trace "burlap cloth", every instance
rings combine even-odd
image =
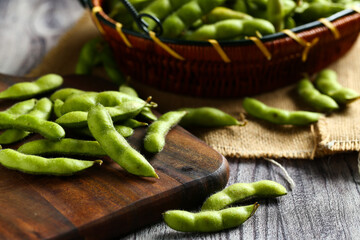
[[[263,157],[309,159],[339,152],[354,151],[360,151],[360,100],[351,104],[344,110],[325,117],[313,126],[300,127],[276,126],[248,117],[248,124],[244,127],[228,127],[216,129],[194,129],[192,132],[226,157],[253,158],[259,158]],[[88,40],[98,36],[98,32],[90,18],[90,14],[85,13],[75,26],[62,37],[59,42],[45,57],[40,65],[35,68],[29,75],[36,76],[51,72],[65,75],[74,73],[74,68],[81,46]],[[202,99],[176,95],[164,92],[139,84],[134,81],[133,85],[142,96],[152,96],[159,105],[158,111],[163,112],[183,106],[216,106],[238,118],[243,111],[241,104],[241,99],[222,100]],[[359,59],[360,41],[359,39],[349,53],[330,67],[338,72],[340,84],[360,91],[360,63]],[[310,110],[299,104],[294,97],[294,85],[254,97],[272,106],[292,110]]]

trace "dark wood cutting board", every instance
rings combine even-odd
[[[144,154],[153,166],[161,179],[140,178],[126,173],[115,163],[109,159],[105,159],[102,166],[92,168],[70,177],[59,177],[30,175],[0,167],[0,239],[106,239],[118,237],[149,224],[161,221],[163,212],[170,209],[189,209],[199,206],[209,194],[221,189],[226,185],[229,173],[226,159],[221,155],[185,130],[180,127],[176,127],[168,133],[166,146],[162,152],[154,155]],[[85,90],[101,91],[106,90],[116,90],[115,86],[105,80],[88,77],[71,76],[65,77],[64,87],[73,87]],[[146,128],[139,128],[129,139],[130,144],[143,154],[142,143]],[[24,81],[20,78],[0,75],[0,91],[19,81]],[[7,101],[0,101],[0,110],[4,110],[15,102]],[[3,148],[16,148],[24,142],[10,146],[3,145]],[[34,134],[26,142],[40,137]]]

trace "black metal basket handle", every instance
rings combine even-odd
[[[142,30],[147,34],[149,33],[148,26],[148,25],[144,19],[144,18],[148,18],[152,20],[156,23],[156,27],[154,29],[157,36],[159,36],[162,34],[163,30],[162,25],[159,19],[158,18],[146,13],[143,13],[139,14],[132,4],[127,0],[121,0],[122,2],[128,10],[134,19],[138,27]]]

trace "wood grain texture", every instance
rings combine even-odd
[[[193,207],[199,204],[212,192],[220,190],[226,185],[228,178],[228,165],[225,158],[188,132],[177,126],[168,133],[165,147],[159,154],[147,154],[143,149],[143,142],[146,132],[146,128],[138,128],[128,140],[131,145],[145,156],[155,169],[160,179],[141,178],[127,173],[115,162],[106,157],[101,167],[95,167],[73,176],[65,177],[39,176],[20,173],[0,166],[1,186],[2,193],[0,213],[0,238],[25,239],[75,239],[79,237],[89,239],[110,239],[130,232],[142,226],[159,222],[164,211],[174,208],[186,208]],[[108,81],[84,76],[64,77],[63,87],[75,87],[87,91],[117,90],[115,86]],[[6,82],[18,83],[21,78],[5,76],[0,74],[0,80],[3,84],[0,91],[4,90]],[[24,142],[39,138],[36,134],[15,145],[5,145],[2,147],[15,149]],[[0,101],[0,110],[4,110],[11,101]]]
[[[179,233],[170,229],[162,222],[142,228],[121,238],[122,239],[197,239],[201,240],[222,239],[270,239],[360,239],[359,221],[360,217],[360,178],[357,168],[357,153],[337,155],[312,161],[306,160],[288,160],[280,159],[279,162],[287,169],[297,185],[295,189],[285,196],[276,200],[260,201],[261,206],[253,217],[241,227],[219,233],[205,234],[195,234]],[[34,31],[35,27],[30,30],[24,23],[28,21],[28,25],[32,26],[54,21],[55,15],[45,14],[35,23],[33,18],[27,17],[38,10],[39,5],[48,4],[54,12],[58,12],[58,16],[81,16],[82,10],[76,1],[62,0],[64,1],[38,0],[27,1],[17,0],[0,0],[0,11],[3,19],[0,23],[0,56],[7,61],[0,61],[0,71],[5,73],[22,74],[28,72],[35,63],[39,62],[50,46],[55,44],[58,38],[77,18],[58,17],[60,27],[49,33],[53,37]],[[289,186],[279,168],[263,160],[229,159],[230,177],[228,184],[239,182],[249,182],[264,179],[271,179],[283,184],[289,190]],[[5,176],[1,176],[0,190],[12,187],[6,184]],[[5,23],[13,22],[13,18],[22,23],[10,28]],[[17,50],[23,41],[28,41],[32,39],[21,51]],[[1,193],[0,204],[9,200],[7,196]],[[71,228],[71,224],[62,221],[62,226]],[[26,8],[19,6],[28,1]],[[49,209],[49,215],[58,213],[52,213]],[[10,228],[17,226],[6,226]]]

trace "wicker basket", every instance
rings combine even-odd
[[[283,32],[263,37],[260,42],[270,53],[271,59],[265,56],[263,51],[251,40],[246,40],[219,42],[221,48],[230,60],[230,63],[225,61],[210,42],[197,42],[163,39],[159,40],[185,59],[179,60],[170,54],[151,38],[129,30],[116,28],[116,22],[107,16],[101,9],[103,0],[87,0],[86,4],[92,11],[93,18],[99,29],[114,50],[119,68],[134,79],[143,83],[162,90],[175,93],[203,97],[240,97],[262,93],[282,87],[298,81],[304,73],[312,74],[324,68],[341,57],[351,48],[360,33],[360,14],[353,10],[345,10],[332,16],[327,19],[340,34],[338,39],[332,30],[319,21],[314,22],[292,29],[296,36],[308,43],[318,40],[309,50],[304,56],[305,47]],[[133,47],[126,46],[123,38],[119,32],[124,34]]]

